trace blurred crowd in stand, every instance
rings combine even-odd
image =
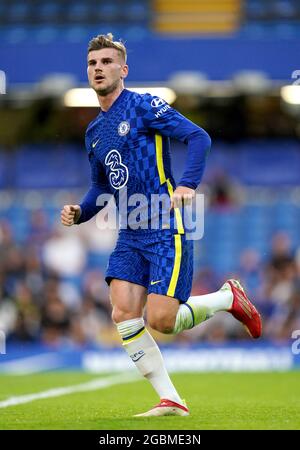
[[[278,232],[271,237],[269,256],[263,258],[255,249],[247,248],[240,254],[239,269],[232,273],[226,274],[219,280],[211,268],[197,270],[194,281],[192,295],[216,291],[222,282],[229,277],[236,277],[240,279],[245,287],[249,296],[253,301],[262,315],[263,323],[263,338],[278,342],[290,339],[292,334],[293,330],[300,330],[300,249],[293,249],[289,236],[284,232]],[[220,312],[200,326],[182,334],[181,339],[193,340],[224,341],[231,339],[246,339],[247,335],[243,327],[228,313]]]
[[[56,347],[61,345],[74,346],[82,346],[88,344],[115,344],[120,341],[111,319],[111,307],[108,288],[104,279],[105,265],[116,238],[115,232],[99,230],[92,221],[84,226],[67,228],[59,225],[59,213],[55,227],[50,226],[42,210],[33,213],[26,241],[21,243],[16,241],[10,222],[4,219],[0,220],[0,329],[5,332],[9,342],[40,342]],[[279,232],[270,238],[270,251],[267,257],[250,248],[245,248],[240,255],[239,266],[235,273],[215,273],[212,267],[195,267],[192,295],[197,295],[217,291],[228,277],[239,277],[263,316],[264,338],[279,341],[289,339],[293,330],[300,329],[300,250],[293,248],[288,234]],[[175,336],[154,335],[162,342],[176,341],[181,342],[224,342],[234,339],[248,339],[245,329],[230,314],[222,312],[195,328]]]

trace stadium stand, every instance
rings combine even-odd
[[[129,82],[168,82],[175,72],[192,70],[203,73],[210,80],[232,80],[241,69],[263,72],[267,80],[291,82],[291,71],[298,69],[299,57],[300,0],[225,0],[209,1],[115,0],[89,0],[82,2],[67,0],[26,1],[2,0],[0,4],[0,69],[7,71],[9,87],[13,90],[18,83],[28,85],[36,93],[36,83],[53,73],[70,73],[78,83],[86,83],[85,61],[87,41],[98,33],[112,32],[127,42],[130,65]],[[0,297],[1,327],[12,341],[39,341],[55,345],[61,342],[100,342],[117,336],[111,324],[108,293],[102,276],[116,235],[99,239],[99,230],[93,224],[81,226],[68,239],[59,226],[59,212],[63,204],[77,201],[84,194],[89,182],[89,169],[85,151],[66,141],[58,146],[48,143],[19,145],[11,151],[0,149]],[[210,292],[218,288],[226,277],[238,274],[253,293],[266,321],[265,338],[288,339],[292,329],[300,328],[299,289],[300,257],[300,194],[300,152],[298,140],[249,140],[231,144],[216,141],[213,135],[213,146],[202,189],[207,199],[204,237],[195,246],[196,259],[194,285],[194,293]],[[186,154],[181,145],[175,144],[173,151],[175,178],[179,177]],[[204,328],[185,339],[214,339],[214,334]],[[222,339],[243,338],[240,330],[225,327]],[[69,260],[66,255],[71,247],[74,252]]]
[[[269,245],[269,237],[280,230],[287,232],[296,247],[300,244],[298,233],[300,226],[300,212],[296,194],[300,179],[298,168],[300,164],[299,142],[295,141],[269,142],[257,141],[238,143],[230,153],[223,144],[216,142],[213,148],[204,181],[207,190],[203,190],[210,200],[210,207],[205,216],[205,235],[199,245],[198,266],[208,265],[220,274],[238,269],[239,255],[245,248],[250,247],[263,254],[267,252]],[[34,193],[32,203],[28,208],[22,206],[22,201],[16,205],[12,198],[10,202],[1,202],[0,218],[9,218],[17,241],[23,241],[26,237],[30,219],[31,210],[36,208],[36,202],[39,207],[45,208],[50,223],[57,222],[59,209],[62,203],[62,197],[54,192],[61,192],[64,196],[68,191],[79,197],[83,194],[89,183],[89,169],[85,152],[71,145],[55,147],[34,145],[21,148],[12,154],[0,153],[1,187],[5,193],[12,189],[18,192],[28,192],[28,199]],[[228,188],[232,184],[235,197],[225,202],[223,197],[214,197],[213,189],[216,189],[219,174],[230,174]],[[179,178],[185,155],[185,149],[176,144],[172,155],[175,177]],[[105,259],[100,254],[99,258],[104,269],[106,263]],[[96,264],[96,255],[90,258]],[[282,186],[279,192],[275,189],[278,185]],[[283,157],[281,150],[283,145],[285,149]],[[266,162],[269,170],[266,175]],[[48,169],[41,171],[41,167]]]

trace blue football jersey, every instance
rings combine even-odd
[[[107,112],[101,111],[97,117],[89,124],[86,134],[86,147],[91,165],[92,185],[97,188],[97,193],[111,193],[114,197],[119,211],[120,228],[138,230],[142,229],[150,231],[160,229],[169,229],[178,233],[184,233],[184,226],[179,208],[170,210],[170,204],[169,199],[176,187],[171,168],[170,145],[170,136],[186,143],[188,136],[196,135],[201,130],[202,134],[208,136],[206,132],[186,118],[160,98],[146,94],[140,94],[124,89]],[[204,157],[198,166],[192,151],[180,184],[195,189],[199,180],[200,165],[204,167]],[[195,166],[198,171],[195,176]],[[80,206],[84,209],[84,203]]]

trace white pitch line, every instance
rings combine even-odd
[[[98,378],[85,383],[75,385],[67,387],[60,387],[36,393],[19,396],[11,397],[5,400],[0,402],[0,408],[4,408],[32,402],[32,401],[49,398],[57,397],[74,393],[81,392],[91,391],[99,389],[103,389],[110,386],[118,384],[123,384],[141,380],[143,379],[137,374],[129,374],[119,375],[120,374],[104,378]]]

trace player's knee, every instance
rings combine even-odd
[[[171,334],[173,331],[175,322],[174,318],[169,315],[166,315],[152,314],[147,317],[147,321],[150,327],[157,331],[158,331],[165,334]]]
[[[113,307],[112,314],[112,319],[114,323],[119,323],[136,318],[137,316],[134,312],[128,311],[122,309],[117,307]]]

